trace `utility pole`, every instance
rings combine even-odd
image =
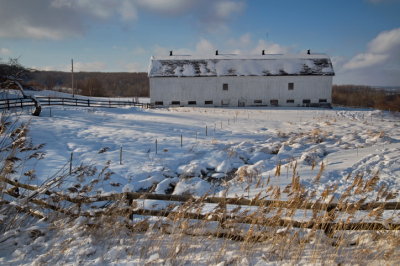
[[[73,68],[73,59],[71,59],[71,71],[72,83],[71,81],[72,90],[73,98],[75,93],[74,92],[74,78],[73,73],[74,75]]]

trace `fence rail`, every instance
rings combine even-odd
[[[87,107],[115,108],[118,107],[127,106],[131,106],[145,108],[150,108],[150,104],[146,103],[141,103],[133,101],[128,101],[110,100],[86,99],[78,98],[56,97],[51,97],[39,96],[35,98],[40,102],[40,106],[50,106],[59,105],[64,106]],[[15,108],[22,108],[35,106],[35,101],[31,98],[12,98],[8,99],[0,99],[0,110],[5,109],[9,110]]]
[[[67,106],[90,107],[97,107],[112,108],[124,106],[133,106],[145,108],[149,108],[149,104],[141,103],[133,101],[124,101],[114,100],[108,99],[110,100],[87,99],[77,98],[55,97],[50,97],[40,96],[36,97],[40,102],[42,106],[59,105]]]
[[[33,99],[31,98],[12,98],[10,99],[0,99],[0,109],[5,109],[9,110],[15,108],[34,107],[35,107],[35,103]]]
[[[400,224],[396,223],[392,223],[382,224],[382,222],[348,222],[329,220],[322,222],[317,222],[312,219],[308,221],[299,221],[288,219],[280,219],[264,217],[259,217],[255,219],[251,216],[236,216],[223,211],[208,213],[193,212],[189,211],[179,212],[169,209],[153,210],[136,208],[132,206],[132,200],[146,200],[144,199],[156,200],[173,201],[182,203],[190,203],[194,206],[199,206],[206,203],[219,205],[220,207],[230,205],[264,207],[294,209],[307,209],[329,213],[334,212],[346,212],[347,209],[352,208],[354,204],[344,204],[344,205],[333,203],[329,204],[311,203],[294,204],[293,202],[273,200],[260,200],[254,199],[209,197],[195,198],[191,196],[179,195],[170,195],[146,193],[137,193],[133,192],[117,193],[105,196],[97,196],[91,197],[80,195],[77,197],[71,197],[65,194],[18,182],[5,177],[0,176],[0,181],[4,182],[17,188],[33,191],[40,191],[39,194],[56,197],[60,201],[65,201],[79,205],[105,201],[110,202],[126,201],[125,207],[113,207],[113,214],[117,213],[131,217],[134,215],[152,216],[176,218],[193,219],[209,221],[217,221],[221,222],[230,220],[235,223],[250,224],[257,224],[267,226],[284,227],[289,225],[296,228],[302,228],[324,230],[326,234],[336,230],[371,230],[375,231],[380,230],[400,230]],[[45,199],[31,199],[30,201],[36,205],[61,213],[74,216],[81,215],[83,216],[94,217],[108,214],[106,212],[99,210],[93,213],[87,212],[83,212],[76,214],[65,208],[48,203]],[[400,202],[376,202],[374,203],[362,204],[356,208],[359,211],[365,211],[379,208],[382,210],[400,210]],[[4,192],[13,197],[22,197],[19,193],[15,195],[15,188]]]

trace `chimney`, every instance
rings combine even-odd
[[[217,49],[215,52],[215,55],[219,55],[219,53]]]
[[[168,55],[172,56],[173,55],[173,51],[170,51],[170,54]]]
[[[262,55],[265,55],[265,50],[262,50]]]
[[[310,54],[310,49],[308,49],[307,52],[307,54]]]

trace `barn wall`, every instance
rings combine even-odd
[[[174,101],[179,101],[181,106],[188,106],[190,101],[196,101],[194,106],[219,106],[223,105],[232,106],[237,106],[242,102],[245,106],[260,105],[271,105],[271,100],[278,100],[279,106],[294,106],[303,105],[303,100],[310,100],[311,103],[318,103],[320,99],[326,99],[327,103],[331,103],[331,98],[332,76],[259,76],[237,77],[224,76],[222,77],[150,77],[150,91],[151,103],[163,102],[163,105],[170,105]],[[288,83],[294,83],[293,91],[288,89]],[[228,90],[223,90],[223,83],[228,84]],[[204,101],[212,101],[212,104],[206,105]],[[294,100],[294,103],[287,103],[287,100]]]

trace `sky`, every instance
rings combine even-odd
[[[0,0],[0,58],[4,63],[10,58],[19,58],[19,62],[25,66],[43,70],[71,71],[71,58],[74,58],[74,71],[133,72],[147,72],[150,56],[167,56],[172,49],[177,54],[191,54],[201,56],[212,56],[218,48],[219,53],[260,54],[263,49],[270,53],[298,54],[310,49],[312,53],[327,53],[331,58],[335,71],[334,84],[357,84],[375,86],[400,86],[400,0],[195,0]]]

